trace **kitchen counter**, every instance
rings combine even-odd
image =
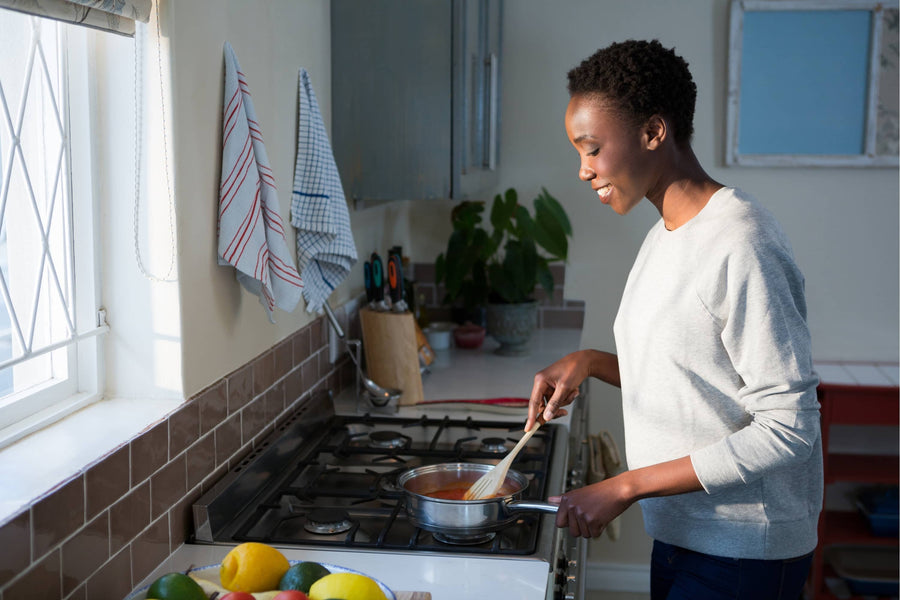
[[[425,402],[437,400],[471,400],[506,397],[526,398],[530,396],[534,376],[537,372],[568,353],[580,349],[581,329],[538,329],[531,341],[531,351],[528,355],[515,357],[499,356],[493,352],[500,345],[488,337],[479,349],[461,349],[453,347],[435,352],[436,358],[423,378],[423,389]],[[457,414],[461,411],[476,414],[481,418],[491,419],[493,414],[503,419],[522,417],[524,427],[525,409],[488,405],[442,403],[435,405],[400,406],[396,413],[399,417],[413,417],[428,414]],[[336,399],[337,411],[348,414],[375,411],[370,405],[357,401],[355,389],[348,389]],[[569,420],[565,417],[555,422],[567,426]]]
[[[433,600],[447,600],[459,598],[502,598],[512,600],[541,600],[545,598],[548,581],[546,564],[537,560],[456,556],[428,553],[406,554],[402,553],[330,550],[299,548],[279,548],[289,560],[308,560],[336,564],[363,572],[380,580],[393,590],[430,592]],[[579,349],[581,330],[543,329],[536,332],[529,355],[517,357],[505,357],[492,353],[498,344],[488,338],[480,349],[450,349],[438,351],[429,373],[423,376],[425,401],[454,399],[467,400],[500,397],[529,397],[535,373],[567,353]],[[394,414],[401,417],[448,414],[455,418],[471,415],[476,418],[490,420],[522,420],[524,427],[525,409],[460,403],[419,406],[399,407]],[[178,548],[135,589],[140,590],[165,573],[220,563],[230,549],[231,545],[202,545],[184,544]],[[372,406],[357,403],[355,389],[351,389],[335,398],[336,411],[346,414],[371,412]],[[568,426],[568,416],[556,422]]]

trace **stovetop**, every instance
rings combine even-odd
[[[542,521],[541,513],[525,513],[496,533],[462,544],[414,526],[406,517],[405,494],[396,484],[400,474],[418,466],[451,462],[497,464],[522,436],[522,421],[496,421],[435,415],[416,418],[363,415],[335,415],[330,395],[322,393],[308,401],[246,459],[194,504],[196,529],[194,541],[212,543],[255,541],[278,545],[342,549],[408,551],[434,551],[457,554],[534,555],[539,544]],[[553,462],[554,453],[560,454],[557,425],[542,426],[516,458],[512,467],[530,480],[521,497],[526,500],[542,500],[559,489],[551,489],[559,477]]]

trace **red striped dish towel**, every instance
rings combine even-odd
[[[225,92],[224,97],[222,166],[218,216],[218,264],[235,266],[237,280],[250,292],[258,295],[270,321],[274,323],[273,311],[276,306],[287,312],[293,311],[300,299],[303,285],[286,242],[274,178],[267,156],[246,79],[241,70],[232,46],[227,41],[224,46],[225,62]]]

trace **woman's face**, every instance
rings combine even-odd
[[[645,127],[632,124],[610,108],[599,97],[576,95],[571,98],[565,116],[565,124],[568,138],[580,155],[579,179],[589,182],[603,204],[607,204],[620,215],[627,213],[644,198],[651,186],[653,177],[652,153],[648,144],[649,138]]]

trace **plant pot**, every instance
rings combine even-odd
[[[530,350],[528,342],[532,336],[537,324],[537,312],[538,304],[535,300],[530,302],[513,304],[487,304],[487,333],[500,343],[500,347],[495,350],[496,354],[507,356],[518,356],[527,354]]]

